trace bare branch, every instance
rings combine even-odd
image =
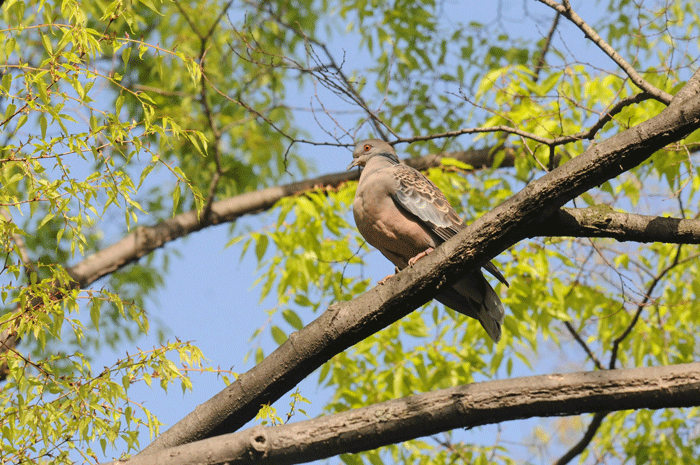
[[[682,244],[680,244],[677,248],[676,254],[672,262],[658,273],[650,283],[646,291],[642,302],[639,304],[633,317],[629,324],[622,334],[614,340],[609,365],[609,369],[614,369],[616,365],[619,348],[621,343],[627,338],[638,321],[642,312],[651,298],[652,292],[664,276],[679,264],[679,261]]]
[[[547,375],[484,382],[454,387],[385,402],[328,416],[286,425],[267,427],[257,426],[239,433],[229,434],[133,458],[125,463],[130,465],[151,464],[167,465],[240,463],[275,464],[301,463],[347,453],[358,452],[458,428],[467,428],[525,418],[573,415],[589,412],[686,407],[700,405],[700,362],[681,365]]]
[[[602,113],[598,121],[588,129],[575,134],[559,136],[553,138],[549,138],[508,126],[503,125],[488,127],[468,128],[423,136],[417,136],[409,138],[399,138],[394,144],[401,142],[412,142],[439,139],[442,138],[455,137],[466,134],[483,133],[503,133],[517,135],[534,141],[550,147],[550,150],[557,146],[585,139],[591,140],[614,116],[630,105],[642,102],[654,97],[650,94],[644,92],[624,98],[615,104],[607,111]]]
[[[569,321],[565,321],[565,326],[571,335],[584,350],[595,365],[599,370],[603,370],[604,368],[601,363],[592,351],[587,343],[582,339],[580,335]]]
[[[558,26],[561,14],[557,12],[553,20],[549,31],[546,37],[536,64],[534,70],[535,68],[535,75],[532,81],[537,82],[539,79],[541,70],[543,69],[546,63],[546,56],[550,48],[551,44],[552,38]]]
[[[584,33],[586,37],[592,41],[617,64],[640,89],[651,95],[657,100],[666,104],[670,104],[672,99],[671,94],[657,88],[646,80],[614,49],[592,28],[580,17],[576,13],[571,7],[568,0],[563,0],[563,4],[559,4],[554,0],[538,0],[566,17],[570,20]]]
[[[451,138],[466,134],[487,133],[499,132],[517,135],[539,142],[546,145],[558,145],[559,138],[547,138],[519,129],[503,125],[497,125],[499,126],[466,128],[441,133],[422,136],[416,136],[408,138],[400,138],[391,144],[402,143],[409,143],[421,141],[433,140],[443,138]]]

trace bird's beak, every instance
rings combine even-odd
[[[355,167],[359,165],[359,158],[355,159],[353,161],[347,168],[348,171]]]

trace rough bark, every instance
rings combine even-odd
[[[415,265],[402,271],[382,285],[378,286],[348,302],[334,304],[307,327],[290,335],[287,341],[255,367],[242,375],[233,383],[164,433],[141,453],[149,453],[201,439],[234,431],[254,417],[261,404],[274,402],[331,357],[397,320],[430,300],[442,286],[451,284],[455,278],[475,270],[478,266],[525,237],[535,221],[541,221],[544,215],[555,213],[565,203],[591,188],[640,164],[658,150],[700,127],[700,95],[695,93],[680,102],[675,102],[659,114],[642,123],[591,147],[582,154],[528,185],[521,191],[473,223]],[[700,79],[699,71],[691,79],[691,83]]]
[[[562,208],[541,223],[534,226],[529,233],[529,237],[541,236],[550,237],[560,236],[579,237],[600,237],[613,238],[621,242],[629,241],[642,242],[655,242],[693,244],[700,244],[700,219],[683,219],[633,214],[614,211],[608,207],[591,207],[578,209],[568,208]]]
[[[700,362],[681,365],[545,375],[469,384],[385,402],[362,408],[292,424],[265,428],[257,426],[250,429],[164,450],[153,454],[139,456],[125,463],[132,465],[149,464],[156,465],[214,464],[233,463],[282,464],[301,463],[331,457],[339,454],[362,451],[458,428],[467,428],[525,418],[570,415],[593,412],[700,406]]]

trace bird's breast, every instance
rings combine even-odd
[[[427,228],[413,216],[398,207],[388,193],[379,191],[376,187],[368,190],[362,189],[358,185],[358,191],[353,203],[353,213],[356,225],[360,233],[368,243],[380,251],[400,268],[405,267],[408,260],[429,247],[435,247],[437,244]]]

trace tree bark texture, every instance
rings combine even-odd
[[[607,411],[700,406],[700,363],[680,365],[535,376],[469,384],[389,401],[358,409],[287,425],[268,427],[257,426],[247,430],[175,447],[127,461],[127,465],[180,465],[200,463],[212,464],[235,463],[280,464],[302,463],[342,454],[374,449],[378,447],[458,428],[467,428],[525,418],[558,416]]]
[[[560,236],[581,237],[600,237],[613,238],[620,242],[633,241],[642,243],[647,242],[655,242],[693,244],[700,244],[700,219],[681,219],[617,212],[608,207],[590,207],[577,209],[573,208],[562,208],[542,222],[535,225],[530,231],[529,237],[543,236],[550,237]]]

